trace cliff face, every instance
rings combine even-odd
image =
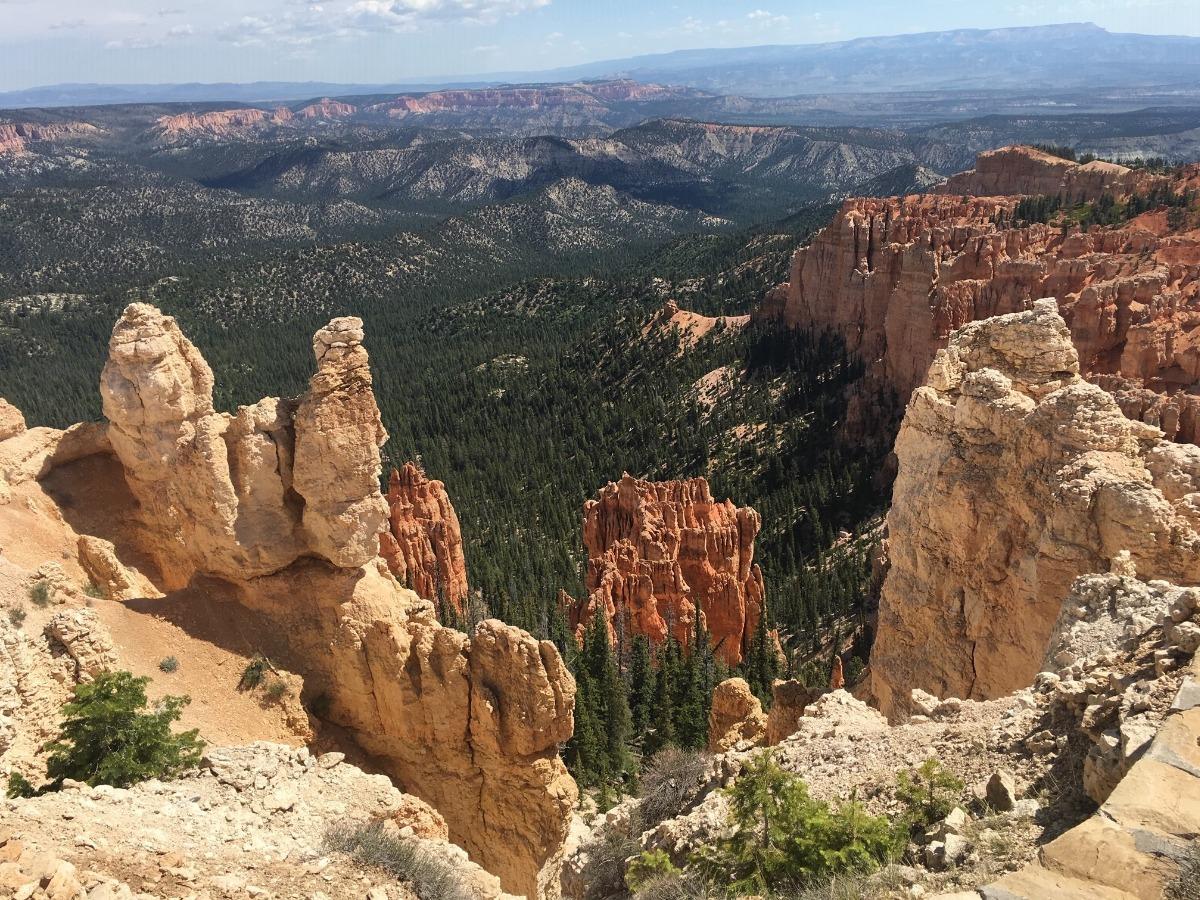
[[[288,122],[294,117],[290,109],[281,107],[271,110],[248,107],[202,113],[187,113],[160,117],[156,123],[156,135],[167,140],[183,137],[200,136],[219,138],[240,130]]]
[[[866,378],[850,402],[848,431],[865,437],[893,415],[921,380],[937,349],[945,345],[951,331],[971,321],[1027,309],[1037,297],[1056,296],[1079,355],[1084,376],[1114,392],[1127,415],[1162,427],[1170,438],[1195,442],[1200,436],[1200,397],[1189,389],[1200,377],[1200,232],[1172,230],[1164,213],[1147,213],[1119,227],[1064,234],[1060,228],[1037,224],[1020,228],[997,225],[998,213],[1010,220],[1018,201],[1008,197],[970,197],[948,187],[943,195],[847,200],[833,222],[793,257],[789,282],[774,290],[754,315],[800,327],[835,330],[867,365]],[[1011,150],[982,155],[979,169],[950,181],[960,189],[1033,191],[1039,193],[1092,192],[1144,178],[1136,173],[1123,174]],[[1101,172],[1099,183],[1083,170]]]
[[[354,115],[357,109],[354,105],[326,98],[307,105],[294,113],[294,117],[300,119],[332,119],[348,117]]]
[[[1035,195],[1061,195],[1069,202],[1093,201],[1105,193],[1121,196],[1147,189],[1154,183],[1166,180],[1122,166],[1097,160],[1083,164],[1051,155],[1031,147],[1017,146],[985,152],[979,155],[975,169],[952,176],[935,193],[982,196]]]
[[[390,510],[378,487],[382,430],[359,319],[335,319],[313,338],[317,367],[308,392],[295,402],[266,399],[230,415],[213,412],[211,370],[172,319],[147,304],[132,304],[115,326],[101,387],[112,446],[142,510],[141,552],[154,559],[164,588],[181,588],[199,577],[220,578],[260,621],[262,650],[304,676],[309,693],[327,698],[330,718],[346,728],[405,789],[432,803],[445,818],[452,837],[512,892],[554,897],[561,848],[577,791],[556,750],[572,733],[574,682],[553,645],[497,621],[482,622],[472,637],[438,625],[431,605],[398,585],[377,550]]]
[[[468,584],[460,525],[443,483],[429,480],[417,464],[409,462],[391,473],[386,498],[390,509],[389,528],[380,536],[382,553],[395,577],[425,599],[439,601],[439,593],[460,612],[467,596]]]
[[[1137,576],[1195,585],[1200,576],[1200,448],[1163,440],[1159,429],[1124,417],[1112,395],[1080,378],[1079,357],[1054,299],[1036,301],[1031,310],[974,322],[953,333],[930,367],[926,385],[914,392],[896,443],[899,469],[888,519],[890,568],[883,587],[877,636],[870,667],[869,690],[890,716],[904,712],[914,687],[943,697],[992,698],[1028,685],[1039,670],[1059,610],[1076,576],[1104,571],[1127,550]]]
[[[567,602],[570,625],[581,635],[598,611],[605,616],[615,641],[617,625],[623,625],[626,635],[646,635],[654,645],[664,641],[669,633],[686,646],[692,638],[698,606],[720,657],[732,666],[740,662],[752,641],[765,604],[762,571],[753,563],[754,541],[762,521],[752,508],[736,508],[731,501],[715,502],[705,479],[651,483],[625,475],[620,482],[607,485],[596,499],[585,503],[584,540],[589,554],[585,600]]]
[[[101,131],[91,124],[83,122],[65,122],[40,124],[34,123],[8,123],[0,121],[0,153],[19,153],[25,150],[30,142],[61,141],[97,135]]]

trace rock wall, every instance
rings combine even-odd
[[[1164,441],[1160,430],[1124,417],[1112,395],[1080,379],[1078,354],[1054,299],[1043,299],[1030,310],[972,323],[955,332],[930,367],[926,385],[914,392],[896,444],[899,469],[888,519],[890,568],[883,587],[877,637],[871,660],[869,691],[891,716],[903,712],[914,687],[944,697],[993,698],[1028,685],[1038,670],[1062,602],[1077,575],[1108,571],[1112,560],[1127,551],[1136,575],[1188,585],[1200,578],[1200,447]]]
[[[443,482],[429,480],[419,465],[409,462],[391,473],[386,498],[390,510],[389,527],[381,536],[381,551],[395,577],[425,599],[438,601],[440,595],[461,612],[468,593],[467,573],[460,525]]]
[[[1090,184],[1085,173],[1102,164],[1081,167],[1049,156],[1051,175],[1031,176],[1012,160],[1026,159],[1024,152],[999,151],[981,156],[979,169],[949,182],[962,188],[945,194],[847,201],[830,225],[792,259],[789,281],[772,291],[753,315],[797,327],[834,330],[866,365],[865,377],[850,399],[847,428],[850,436],[890,435],[892,422],[953,329],[975,320],[1027,309],[1036,298],[1055,296],[1080,356],[1084,376],[1114,393],[1127,415],[1159,426],[1173,439],[1195,442],[1200,436],[1200,397],[1193,388],[1200,376],[1200,232],[1172,229],[1164,212],[1148,213],[1119,227],[1067,232],[1043,224],[1007,227],[1018,202],[1014,197],[963,196],[965,189],[1059,194],[1069,184]],[[1080,173],[1066,182],[1063,171]]]
[[[405,789],[433,804],[445,818],[452,838],[514,893],[555,897],[560,857],[577,791],[556,750],[572,733],[574,682],[553,645],[497,621],[482,622],[472,637],[437,624],[431,604],[400,586],[377,551],[390,511],[378,488],[382,429],[359,319],[335,319],[313,337],[317,369],[307,393],[296,401],[266,399],[230,415],[213,411],[211,370],[172,319],[145,304],[131,304],[115,327],[101,386],[110,439],[145,522],[145,553],[155,560],[164,588],[181,588],[199,578],[219,578],[233,587],[241,604],[260,618],[263,651],[304,676],[309,698],[324,697],[332,720],[345,727]]]
[[[1069,203],[1093,201],[1106,193],[1119,197],[1149,188],[1165,179],[1119,165],[1098,160],[1083,164],[1061,158],[1027,146],[1013,146],[985,152],[978,156],[975,169],[955,175],[935,189],[936,193],[979,196],[1034,195],[1060,196]]]
[[[652,483],[625,474],[619,482],[609,484],[584,506],[584,540],[589,556],[586,579],[587,597],[578,601],[566,598],[569,623],[580,637],[598,611],[605,616],[615,641],[619,626],[629,635],[644,635],[657,645],[671,634],[685,646],[693,636],[698,606],[719,657],[731,666],[739,664],[751,643],[764,609],[765,595],[761,569],[753,562],[754,540],[762,524],[759,515],[751,508],[737,508],[730,500],[714,501],[705,478]]]

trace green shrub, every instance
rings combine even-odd
[[[452,867],[442,860],[430,854],[413,841],[403,839],[387,833],[379,821],[364,825],[338,825],[328,831],[324,841],[330,849],[349,855],[362,865],[376,868],[401,881],[408,883],[419,900],[471,900],[470,894],[459,882]]]
[[[29,597],[32,603],[39,608],[43,608],[49,605],[50,601],[50,587],[48,582],[44,581],[39,581],[29,587],[28,592]]]
[[[643,852],[630,862],[626,868],[625,877],[626,884],[630,890],[638,892],[651,881],[668,878],[678,877],[681,873],[680,869],[674,865],[666,852],[660,849]]]
[[[27,617],[26,611],[22,607],[14,606],[7,609],[7,617],[10,623],[15,627],[20,628]]]
[[[871,816],[854,800],[835,808],[811,797],[803,780],[782,770],[766,752],[754,759],[729,790],[732,832],[710,848],[704,848],[693,858],[698,869],[718,884],[728,884],[734,894],[766,894],[770,888],[799,887],[836,873],[873,870],[896,855],[900,839],[886,817]]]
[[[173,656],[168,656],[159,661],[158,668],[163,672],[169,674],[176,672],[179,666],[177,658]]]
[[[584,900],[600,900],[623,895],[626,889],[625,876],[626,862],[630,857],[640,854],[641,846],[629,823],[617,823],[602,828],[599,840],[589,844],[588,854],[581,875],[585,887]]]
[[[104,594],[100,587],[93,582],[88,582],[84,587],[84,593],[89,597],[95,599],[104,599]]]
[[[111,672],[100,674],[93,683],[75,686],[74,698],[63,706],[64,719],[58,739],[46,744],[48,776],[56,783],[68,778],[94,785],[105,784],[123,787],[151,778],[168,777],[199,764],[203,745],[194,730],[178,734],[172,733],[171,724],[180,718],[181,710],[190,700],[185,697],[165,696],[151,713],[144,711],[148,705],[145,689],[149,678],[136,678],[128,672]]]
[[[251,690],[260,686],[266,677],[267,673],[275,669],[270,660],[261,654],[256,654],[243,672],[238,686],[240,690]]]
[[[926,827],[943,819],[957,804],[965,785],[935,759],[929,758],[917,768],[899,773],[897,778],[896,797],[905,808],[908,822]]]
[[[288,688],[286,683],[281,679],[276,677],[268,681],[264,690],[264,696],[270,702],[278,703],[284,699],[288,694]]]
[[[14,771],[9,774],[7,785],[6,795],[10,799],[30,798],[36,796],[37,791],[31,783],[19,772]]]

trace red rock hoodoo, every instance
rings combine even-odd
[[[614,641],[621,622],[627,635],[644,635],[657,645],[671,634],[684,645],[691,641],[698,607],[719,657],[732,666],[740,663],[749,647],[766,603],[761,570],[753,561],[754,541],[762,522],[751,507],[737,508],[731,500],[714,501],[705,478],[652,483],[625,474],[619,482],[608,484],[595,499],[585,503],[584,538],[589,557],[586,577],[587,597],[582,600],[564,599],[570,624],[579,636],[600,610],[607,618]]]
[[[789,281],[775,289],[754,314],[761,319],[779,319],[791,326],[835,330],[867,365],[866,375],[848,410],[848,432],[861,437],[898,412],[954,329],[975,320],[1029,309],[1034,299],[1055,296],[1078,349],[1084,377],[1113,392],[1126,415],[1161,427],[1171,439],[1195,442],[1200,435],[1200,398],[1194,387],[1200,376],[1200,231],[1170,225],[1166,210],[1146,213],[1117,227],[1094,227],[1087,232],[1042,224],[1010,226],[1018,198],[962,195],[965,190],[1016,191],[1092,200],[1101,193],[1120,195],[1160,185],[1163,179],[1104,163],[1080,165],[1021,147],[981,155],[978,169],[952,178],[939,195],[847,200],[831,224],[793,258]],[[1172,187],[1186,188],[1186,172]],[[878,398],[894,393],[894,404]]]
[[[410,462],[391,472],[387,497],[390,527],[381,536],[381,552],[393,574],[421,597],[437,601],[440,594],[460,612],[468,592],[466,567],[459,521],[442,482],[428,479],[419,465]]]

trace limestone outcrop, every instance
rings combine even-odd
[[[211,370],[172,319],[147,304],[131,304],[115,327],[101,386],[109,436],[144,522],[141,552],[153,558],[166,589],[182,588],[200,576],[228,583],[252,622],[261,652],[303,677],[307,697],[322,697],[330,719],[345,728],[405,790],[432,804],[445,819],[450,835],[510,891],[536,897],[555,897],[559,861],[577,791],[557,752],[572,733],[574,681],[554,646],[497,621],[486,621],[470,636],[438,624],[431,604],[400,585],[379,555],[379,535],[387,528],[389,507],[379,490],[380,446],[386,438],[373,394],[360,320],[337,318],[313,337],[317,369],[307,393],[295,401],[268,398],[230,415],[213,410]]]
[[[883,587],[877,637],[871,657],[869,691],[890,716],[903,712],[914,687],[942,697],[992,698],[1029,685],[1039,668],[1062,604],[1076,576],[1107,571],[1116,558],[1142,578],[1164,578],[1184,586],[1200,580],[1200,448],[1165,441],[1157,428],[1124,417],[1112,395],[1081,379],[1078,354],[1054,299],[1042,299],[1032,309],[966,325],[954,333],[930,366],[927,383],[914,393],[896,443],[899,469],[888,519],[890,568]]]
[[[26,425],[23,415],[20,410],[0,397],[0,442],[26,431]]]
[[[809,688],[800,680],[775,680],[772,686],[772,703],[767,718],[765,743],[770,746],[778,744],[797,731],[800,726],[800,721],[807,708],[822,695],[821,691]]]
[[[1091,228],[1087,233],[1043,224],[1013,223],[1019,199],[1013,196],[971,196],[963,191],[1058,194],[1063,171],[1101,171],[1106,164],[1081,166],[1049,156],[1050,180],[1026,177],[1018,165],[1008,176],[950,182],[963,188],[941,194],[846,201],[830,225],[793,257],[788,282],[773,290],[753,314],[758,320],[777,320],[793,327],[835,331],[866,367],[864,378],[849,400],[847,431],[853,437],[890,436],[893,422],[951,332],[971,321],[1025,310],[1038,298],[1056,296],[1080,357],[1082,375],[1115,394],[1125,414],[1158,426],[1172,439],[1195,442],[1200,438],[1200,352],[1200,233],[1170,219],[1165,211],[1150,211],[1120,226]],[[1033,157],[1021,152],[1000,151],[981,157],[979,171],[986,173]],[[1182,175],[1170,188],[1187,189]]]
[[[714,753],[723,753],[739,745],[756,745],[762,743],[767,730],[767,718],[758,699],[752,692],[748,683],[742,678],[731,678],[719,683],[713,692],[709,716],[708,751]]]
[[[460,612],[469,592],[462,536],[459,521],[444,485],[441,481],[429,480],[418,464],[410,462],[391,473],[386,497],[389,508],[389,527],[381,536],[381,551],[395,577],[423,598],[439,602],[443,598]]]
[[[352,116],[358,110],[354,105],[329,98],[324,98],[307,105],[295,112],[294,117],[298,119],[334,119]]]
[[[117,668],[118,659],[110,636],[94,611],[86,608],[77,608],[57,613],[50,619],[45,628],[45,634],[53,649],[59,649],[70,658],[71,666],[67,673],[69,684],[88,683],[104,672]]]
[[[586,579],[587,597],[579,601],[565,598],[570,625],[580,637],[595,615],[604,614],[615,642],[619,628],[627,635],[643,635],[656,645],[671,635],[686,646],[691,641],[699,610],[718,656],[731,666],[739,664],[751,643],[764,609],[765,595],[762,573],[753,561],[754,540],[762,524],[759,516],[751,507],[737,508],[731,500],[715,501],[704,478],[652,483],[625,474],[618,483],[609,483],[584,509],[584,540],[589,555]]]

